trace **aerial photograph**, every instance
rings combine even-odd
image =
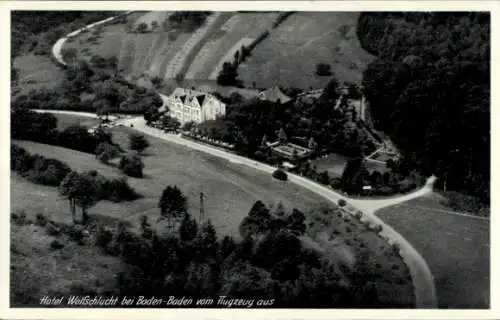
[[[385,309],[490,309],[490,38],[491,17],[489,11],[345,11],[237,11],[134,11],[10,10],[10,308],[120,308]]]

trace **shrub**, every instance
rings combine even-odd
[[[55,224],[53,222],[49,221],[46,226],[46,230],[47,234],[53,236],[57,236],[61,233],[61,229]]]
[[[112,159],[118,155],[120,151],[118,147],[110,144],[111,143],[105,142],[101,142],[97,147],[95,151],[96,157],[102,162],[106,164]]]
[[[325,63],[318,63],[316,66],[316,75],[321,76],[329,76],[332,74],[331,70],[331,66]]]
[[[143,177],[143,173],[142,171],[144,167],[144,165],[140,158],[136,156],[123,156],[120,161],[119,166],[120,170],[126,174],[127,175],[132,177],[141,178]]]
[[[25,210],[21,209],[18,213],[12,213],[11,216],[12,219],[15,224],[19,225],[23,225],[27,223],[26,218],[27,215],[26,214]]]
[[[64,245],[60,240],[56,239],[51,242],[51,248],[56,249],[61,249],[65,246]]]
[[[122,200],[128,201],[135,200],[141,196],[130,186],[125,178],[112,179],[114,180],[109,181],[108,186],[108,190],[109,194],[108,199],[115,202],[124,201]]]
[[[354,215],[355,217],[356,218],[360,220],[361,220],[361,219],[363,215],[364,214],[360,211],[356,211]]]
[[[82,240],[84,236],[83,231],[83,227],[77,225],[74,225],[70,226],[65,230],[71,240],[78,242]]]
[[[340,199],[338,202],[338,206],[340,207],[344,207],[348,204],[347,203],[344,199]]]
[[[373,229],[376,233],[380,233],[383,229],[382,225],[375,225],[373,228]]]
[[[48,220],[43,213],[37,213],[36,216],[35,224],[41,226],[45,226],[47,224]]]
[[[272,176],[276,179],[284,181],[287,181],[288,178],[287,173],[280,169],[277,169],[277,170],[273,172]]]

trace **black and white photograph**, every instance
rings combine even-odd
[[[11,309],[236,309],[333,309],[373,309],[488,310],[492,309],[491,172],[491,33],[493,17],[491,10],[350,10],[338,11],[334,5],[315,6],[264,8],[248,3],[227,11],[201,3],[197,5],[169,6],[167,2],[158,2],[153,10],[139,6],[79,6],[77,10],[50,7],[10,8],[10,98],[9,121],[3,129],[10,138],[10,172],[6,172],[6,186],[10,186],[10,211],[4,213],[9,240],[8,304]]]

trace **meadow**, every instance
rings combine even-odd
[[[252,51],[251,55],[238,69],[239,77],[247,86],[255,81],[259,87],[269,87],[277,85],[285,87],[295,87],[303,89],[324,87],[331,77],[325,76],[321,77],[316,75],[316,64],[321,63],[329,64],[333,73],[338,80],[359,83],[362,77],[362,71],[373,58],[361,48],[355,33],[355,27],[359,13],[351,12],[299,12],[291,15]]]
[[[406,202],[400,205],[380,210],[376,214],[406,238],[426,260],[435,280],[439,308],[489,308],[490,280],[490,220],[458,215],[439,204],[440,200],[438,195],[433,194],[428,196]]]
[[[49,57],[37,55],[30,53],[15,58],[13,64],[14,68],[18,69],[18,85],[12,88],[12,95],[21,94],[26,94],[33,89],[37,90],[43,88],[41,87],[52,88],[58,86],[64,77],[64,73],[52,61]]]
[[[269,205],[281,202],[289,209],[295,208],[305,211],[321,203],[328,205],[328,203],[320,197],[295,185],[275,180],[269,175],[254,171],[241,165],[236,164],[151,137],[147,137],[152,145],[143,157],[145,179],[128,178],[129,184],[145,197],[129,203],[115,203],[104,201],[89,210],[89,214],[100,216],[105,215],[115,218],[138,222],[141,215],[145,214],[155,222],[159,217],[158,201],[162,191],[167,185],[177,185],[187,195],[190,212],[197,217],[200,209],[199,199],[200,191],[206,195],[205,206],[205,216],[210,218],[220,234],[238,236],[238,225],[246,215],[255,201],[260,200]],[[65,201],[53,201],[58,198],[57,188],[41,188],[13,175],[12,190],[12,204],[14,209],[24,208],[30,212],[42,212],[54,220],[69,222],[70,217]],[[30,152],[56,158],[67,163],[70,167],[80,171],[95,169],[106,177],[117,177],[123,175],[117,168],[99,163],[93,155],[62,148],[26,141],[16,142]],[[128,134],[133,130],[123,127],[113,128],[114,140],[127,150],[128,144]]]
[[[218,71],[224,62],[232,62],[234,58],[234,54],[227,55],[230,52],[234,52],[243,45],[256,38],[266,30],[270,28],[278,15],[277,13],[269,12],[250,13],[236,13],[216,32],[214,32],[212,36],[201,49],[194,59],[186,74],[186,79],[206,79],[215,80]]]
[[[19,225],[11,222],[11,249],[10,262],[11,278],[10,297],[11,307],[40,307],[39,301],[34,298],[46,295],[58,296],[78,293],[84,295],[89,293],[105,295],[116,287],[116,275],[120,272],[125,270],[125,264],[118,258],[103,254],[99,248],[90,246],[82,246],[74,242],[63,239],[65,246],[58,250],[53,250],[50,245],[57,237],[47,234],[45,227],[32,224]]]

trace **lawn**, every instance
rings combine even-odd
[[[449,212],[440,204],[436,195],[431,195],[378,211],[377,215],[404,236],[426,260],[435,279],[439,308],[489,308],[490,280],[490,225],[489,220],[480,219],[456,215]]]
[[[89,294],[94,295],[105,294],[116,287],[116,274],[124,270],[125,265],[120,259],[103,254],[99,248],[91,246],[82,246],[68,240],[63,236],[56,237],[66,245],[60,250],[51,250],[50,243],[57,238],[47,234],[45,228],[33,224],[19,225],[11,223],[11,255],[10,272],[11,294],[10,299],[12,307],[20,306],[25,307],[29,306],[36,307],[40,306],[38,299],[44,295],[63,296]]]
[[[12,89],[12,94],[26,94],[33,89],[39,89],[43,87],[52,88],[60,84],[60,83],[64,77],[62,70],[51,61],[50,57],[35,55],[31,53],[14,58],[14,67],[19,71],[18,85]]]
[[[254,39],[267,29],[271,27],[278,14],[271,12],[261,12],[253,13],[238,13],[234,15],[212,35],[196,56],[186,74],[187,79],[214,79],[213,75],[224,61],[224,57],[230,52],[235,52],[235,45],[241,46],[245,40],[241,39]],[[231,63],[234,54],[229,55]]]
[[[65,114],[58,114],[57,116],[58,122],[58,126],[56,127],[60,130],[62,130],[71,125],[78,125],[83,126],[88,128],[93,127],[101,123],[101,120],[94,118]]]
[[[276,85],[306,89],[310,87],[317,88],[323,88],[328,82],[330,77],[319,77],[315,73],[317,63],[328,63],[339,81],[360,82],[362,78],[362,72],[366,66],[373,58],[362,49],[355,33],[355,29],[359,13],[353,12],[299,12],[292,15],[288,18],[277,28],[271,31],[270,36],[263,41],[253,50],[251,55],[246,62],[239,67],[238,71],[240,79],[247,85],[255,81],[258,87],[270,87]]]

